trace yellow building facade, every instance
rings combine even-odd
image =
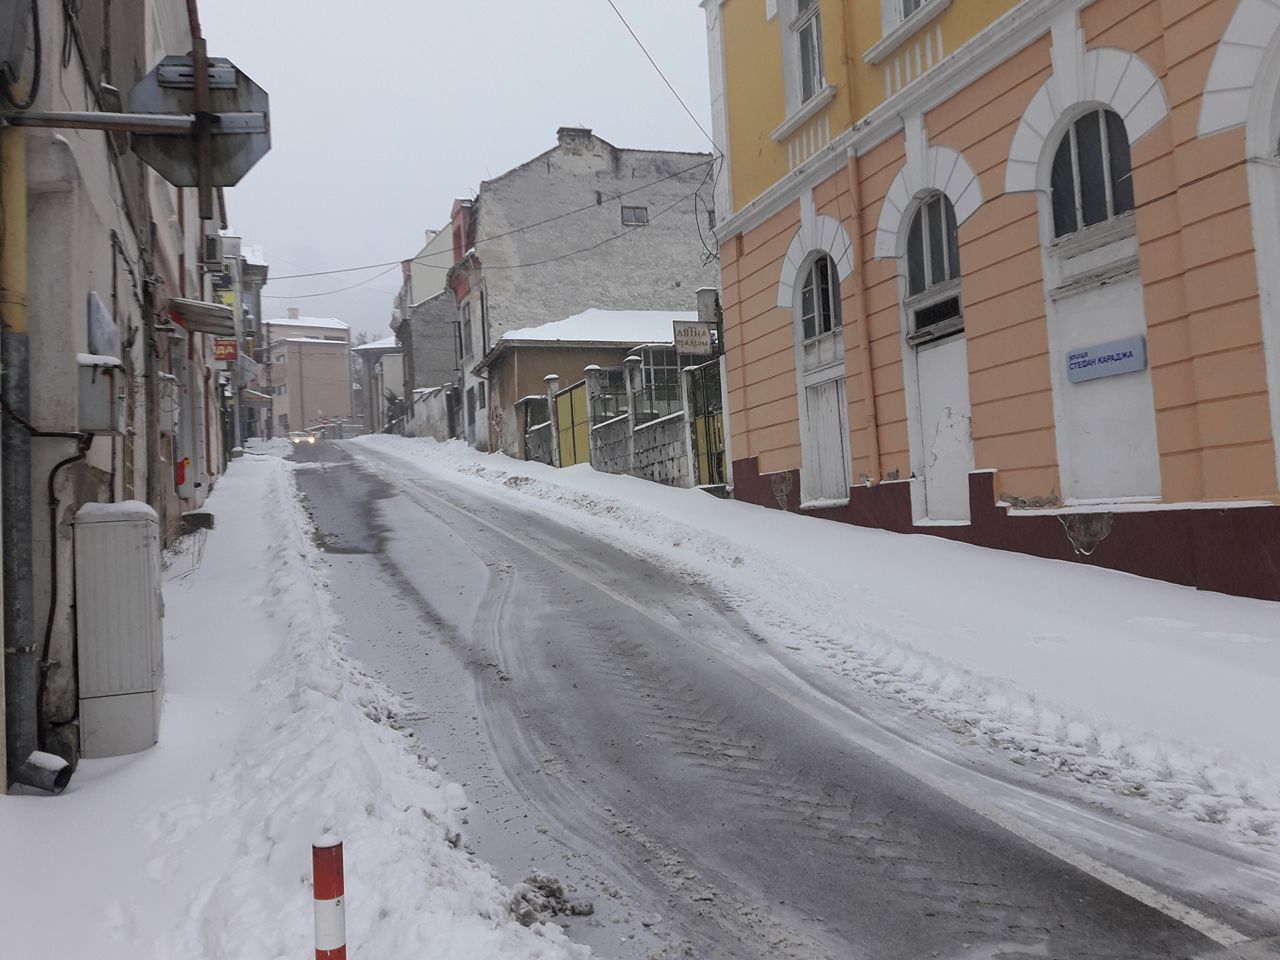
[[[739,498],[860,524],[1081,561],[1226,592],[1280,599],[1280,521],[1276,437],[1280,414],[1280,283],[1266,268],[1280,253],[1280,10],[1264,0],[706,0],[714,133],[724,157],[717,193],[734,491]]]

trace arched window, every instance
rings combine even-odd
[[[907,240],[907,306],[912,334],[928,330],[934,336],[960,328],[962,321],[960,290],[959,248],[955,213],[951,202],[945,194],[936,191],[920,203],[910,223]]]
[[[1051,189],[1055,239],[1111,219],[1134,209],[1129,140],[1123,120],[1108,108],[1089,112],[1076,120],[1063,137],[1055,154],[1051,174]]]
[[[836,268],[829,256],[823,255],[815,259],[805,275],[801,291],[801,320],[804,339],[809,340],[830,332],[842,326]]]

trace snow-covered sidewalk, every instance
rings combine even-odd
[[[873,694],[903,700],[961,734],[1001,748],[1041,770],[1057,769],[1102,790],[1142,797],[1203,822],[1222,824],[1235,839],[1274,850],[1280,839],[1280,742],[1275,730],[1280,694],[1280,604],[1226,597],[1098,569],[989,550],[923,536],[903,536],[712,499],[700,491],[672,489],[633,478],[599,474],[584,466],[561,470],[479,453],[460,444],[375,435],[354,441],[385,469],[388,461],[409,472],[468,477],[587,531],[715,585],[760,631],[808,668],[825,670]]]
[[[400,705],[388,690],[366,677],[344,656],[309,525],[297,501],[290,465],[273,455],[249,455],[236,462],[208,502],[217,526],[205,539],[189,538],[166,570],[166,703],[159,746],[133,757],[83,763],[63,796],[0,796],[0,897],[13,956],[76,958],[273,958],[310,956],[313,946],[309,843],[330,830],[345,839],[349,941],[357,956],[393,958],[582,958],[588,954],[551,925],[520,926],[509,911],[510,896],[485,867],[455,846],[464,792],[421,764],[412,741],[392,724]]]

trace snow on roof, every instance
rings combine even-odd
[[[295,326],[340,329],[350,329],[349,325],[337,318],[305,317],[297,318],[280,318],[264,321],[268,326]]]
[[[264,266],[268,266],[268,262],[265,256],[264,247],[254,244],[242,244],[242,256],[245,261],[251,265]]]
[[[376,350],[399,349],[400,345],[394,335],[377,340],[354,346],[352,350]]]
[[[506,332],[500,339],[505,341],[574,342],[593,342],[626,344],[673,343],[672,322],[697,320],[697,312],[645,311],[627,311],[591,309],[579,314],[539,326],[523,328]]]
[[[323,344],[333,346],[348,346],[347,341],[343,340],[308,337],[293,337],[289,338],[283,338],[276,343],[300,343]]]

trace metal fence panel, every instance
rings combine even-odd
[[[585,380],[556,393],[556,425],[560,454],[560,467],[566,467],[581,463],[589,463],[590,458],[589,447],[590,431],[588,401]]]
[[[725,461],[724,418],[719,359],[717,358],[690,371],[691,428],[698,485],[720,485],[727,482]]]

